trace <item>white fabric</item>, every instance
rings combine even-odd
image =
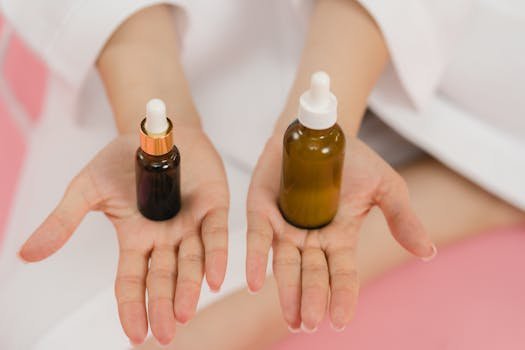
[[[142,0],[138,1],[120,0],[64,0],[42,1],[20,0],[13,1],[2,0],[2,10],[19,33],[48,64],[50,68],[59,74],[73,86],[79,86],[93,66],[99,53],[112,32],[127,18],[136,12],[146,7],[161,3],[174,4],[179,30],[184,31],[186,23],[185,14],[182,10],[185,4],[186,0]]]
[[[55,256],[40,264],[24,266],[14,257],[18,247],[58,201],[69,179],[102,147],[116,134],[108,102],[93,67],[96,56],[115,28],[133,12],[157,1],[48,0],[44,1],[3,0],[3,10],[18,31],[57,73],[50,78],[42,121],[33,132],[0,260],[0,349],[125,349],[127,342],[118,324],[112,289],[116,260],[116,241],[111,224],[99,213],[89,214],[70,242]],[[525,210],[525,117],[522,82],[525,75],[524,6],[521,0],[401,0],[395,1],[361,0],[378,22],[388,42],[392,61],[370,99],[372,107],[382,119],[407,138],[482,186]],[[283,105],[295,72],[307,24],[309,1],[255,0],[227,0],[223,1],[168,1],[180,6],[178,23],[188,22],[184,36],[183,63],[205,128],[225,159],[232,196],[231,212],[230,259],[227,281],[219,295],[213,295],[204,286],[201,307],[244,285],[244,201],[251,171]],[[66,149],[54,136],[57,132],[65,135]],[[50,166],[50,155],[61,160]]]
[[[384,2],[375,0],[361,0],[363,4],[376,19],[388,42],[393,64],[386,69],[370,98],[370,106],[385,122],[409,140],[487,190],[520,208],[525,210],[525,109],[525,93],[522,84],[525,74],[523,59],[525,52],[525,3],[518,0],[505,0],[452,1],[432,0],[423,1],[409,0]],[[415,24],[415,16],[425,19],[425,24]]]

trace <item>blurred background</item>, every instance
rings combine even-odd
[[[439,258],[429,263],[414,261],[405,264],[372,283],[362,290],[355,321],[344,333],[334,333],[326,323],[317,333],[292,335],[281,343],[276,345],[275,349],[434,349],[525,349],[525,281],[523,277],[525,237],[525,227],[519,226],[486,233],[439,251]],[[45,66],[31,51],[3,19],[0,13],[0,247],[10,212],[11,204],[17,189],[17,180],[20,176],[25,155],[25,142],[32,125],[38,124],[46,87],[47,71]]]

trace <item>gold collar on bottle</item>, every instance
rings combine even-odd
[[[168,129],[164,133],[156,134],[152,134],[147,132],[145,126],[146,118],[144,118],[141,123],[140,128],[140,146],[143,151],[149,155],[158,156],[166,154],[172,149],[173,145],[173,139],[172,135],[173,125],[170,119],[167,117],[168,125]]]

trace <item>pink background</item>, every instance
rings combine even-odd
[[[6,86],[10,95],[0,94],[0,147],[1,157],[0,186],[0,244],[1,246],[9,212],[24,159],[26,148],[25,140],[8,107],[10,103],[16,103],[21,106],[22,115],[18,118],[28,118],[32,124],[37,123],[42,109],[47,77],[47,70],[43,64],[25,45],[16,34],[11,36],[6,51],[0,53],[3,57],[1,71],[1,80]],[[0,36],[5,32],[6,26],[0,14]]]
[[[525,260],[525,227],[490,232],[460,244],[441,250],[434,261],[427,263],[414,260],[377,280],[362,291],[354,322],[342,333],[336,333],[326,323],[317,333],[293,335],[272,350],[297,349],[387,349],[464,350],[525,349],[525,280],[524,276]]]

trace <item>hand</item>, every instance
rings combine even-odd
[[[120,318],[124,331],[134,344],[142,343],[147,335],[148,325],[145,302],[146,288],[148,295],[148,314],[152,332],[162,345],[172,341],[177,321],[183,324],[189,321],[195,312],[204,272],[211,290],[218,290],[224,280],[227,257],[227,230],[229,195],[223,164],[219,156],[208,139],[200,128],[179,128],[174,131],[174,140],[181,153],[181,173],[182,207],[177,216],[167,221],[157,222],[146,219],[139,212],[136,206],[134,156],[139,143],[138,134],[120,136],[108,145],[74,178],[57,207],[25,243],[19,254],[22,259],[31,262],[42,260],[60,249],[67,241],[88,211],[100,210],[111,220],[117,232],[120,252],[115,288]]]
[[[253,291],[259,290],[264,282],[269,249],[273,246],[273,270],[278,286],[281,305],[285,319],[291,329],[297,329],[301,326],[305,331],[313,331],[322,320],[328,307],[333,328],[341,330],[350,322],[358,293],[358,280],[355,258],[359,227],[370,209],[376,205],[380,207],[396,240],[406,249],[418,257],[429,258],[435,254],[435,248],[410,206],[407,187],[403,179],[373,151],[356,138],[348,138],[338,213],[331,223],[321,229],[307,230],[296,228],[285,221],[280,212],[277,203],[280,181],[280,172],[282,156],[282,136],[276,135],[269,140],[257,164],[249,190],[247,208],[248,222],[247,279],[249,288]]]

